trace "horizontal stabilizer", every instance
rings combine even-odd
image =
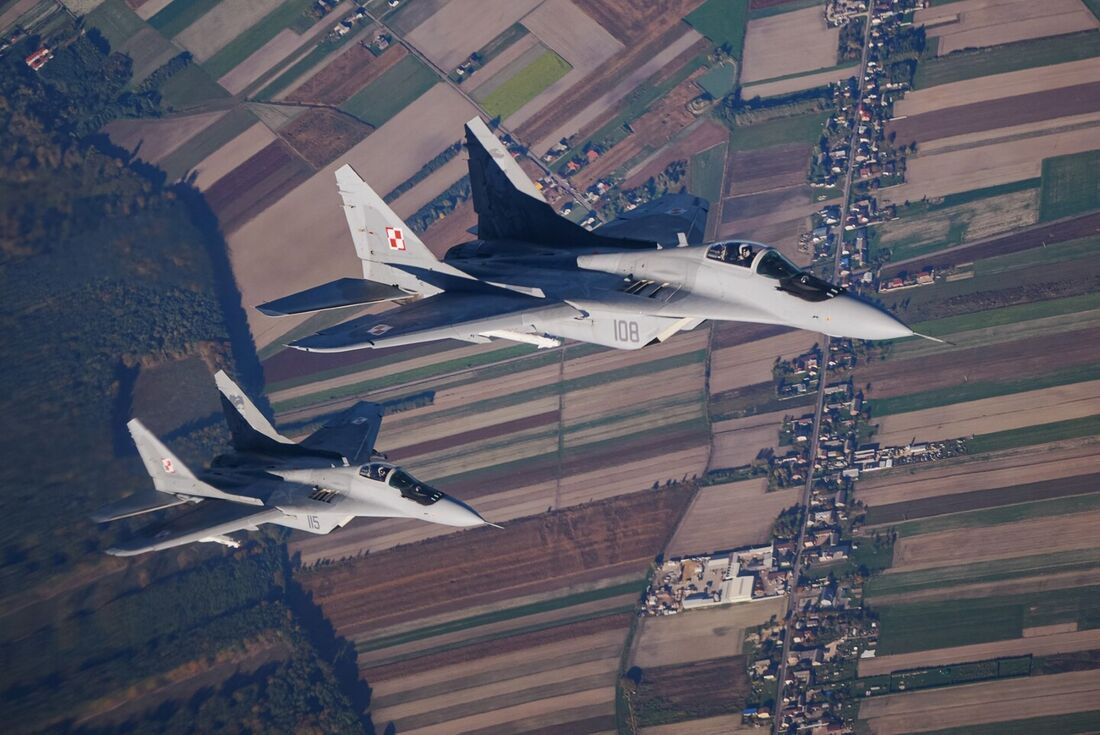
[[[315,312],[325,310],[378,303],[408,297],[410,294],[394,286],[374,282],[369,280],[353,278],[343,278],[268,302],[255,307],[263,314],[274,317]]]
[[[91,517],[93,521],[103,523],[161,510],[188,502],[173,495],[169,495],[152,490],[142,490],[103,506],[96,511]]]

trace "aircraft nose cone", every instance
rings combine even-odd
[[[436,504],[438,510],[437,517],[439,522],[448,525],[458,527],[469,527],[485,525],[486,521],[471,507],[460,501],[450,497],[445,497]]]
[[[848,295],[841,295],[829,301],[824,332],[833,336],[854,338],[868,340],[885,340],[902,338],[914,335],[912,330],[883,309]]]

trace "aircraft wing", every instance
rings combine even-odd
[[[114,556],[131,556],[151,551],[166,549],[219,536],[237,531],[254,529],[259,525],[273,520],[282,516],[282,512],[275,508],[258,508],[254,506],[215,500],[205,500],[193,509],[177,515],[165,522],[153,524],[142,529],[129,539],[106,551]]]
[[[308,351],[325,352],[338,352],[369,347],[381,348],[450,338],[478,342],[488,341],[484,333],[506,331],[516,333],[531,333],[531,316],[550,312],[564,315],[577,313],[571,307],[559,301],[541,298],[498,288],[479,291],[448,291],[378,314],[363,316],[291,343],[291,347]]]
[[[152,489],[144,489],[101,507],[92,516],[92,520],[102,523],[169,508],[187,502],[171,494],[162,493]]]
[[[320,449],[339,453],[352,464],[368,461],[372,454],[383,417],[382,407],[377,403],[363,402],[357,403],[302,441],[300,445],[312,449]]]
[[[704,241],[709,204],[707,200],[687,194],[669,194],[646,203],[595,229],[595,233],[609,237],[628,238],[657,242],[664,246],[675,247],[679,240],[679,233],[684,233],[687,244],[698,244]]]

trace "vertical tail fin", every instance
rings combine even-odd
[[[262,505],[262,501],[256,498],[225,493],[202,481],[151,432],[137,419],[133,419],[128,422],[127,426],[145,467],[157,491],[170,494],[222,499],[247,504]]]
[[[223,371],[218,371],[215,375],[215,381],[221,396],[221,402],[224,414],[233,439],[233,446],[239,450],[263,450],[271,447],[272,443],[283,445],[294,445],[293,441],[280,434],[234,381]]]
[[[408,266],[460,276],[466,275],[452,267],[439,261],[423,242],[392,210],[385,202],[355,171],[348,163],[335,172],[345,214],[358,256],[363,263],[364,278],[381,283],[388,283],[419,292],[437,291],[406,271],[391,266]]]

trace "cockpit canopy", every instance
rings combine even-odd
[[[444,497],[444,493],[421,482],[399,467],[379,462],[362,465],[359,471],[360,475],[368,479],[384,482],[398,490],[403,497],[425,506],[432,505]]]
[[[741,241],[727,241],[713,244],[707,249],[706,259],[738,265],[752,270],[758,275],[778,281],[777,289],[811,302],[827,300],[843,293],[844,289],[829,283],[800,269],[777,250],[754,243]]]

